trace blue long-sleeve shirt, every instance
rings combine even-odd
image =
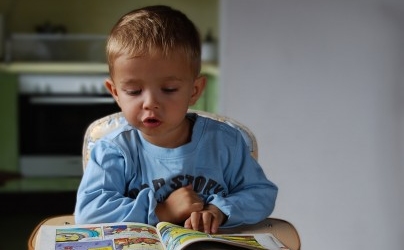
[[[176,148],[164,148],[156,146],[146,141],[137,129],[128,124],[114,131],[96,142],[91,152],[90,158],[78,190],[75,211],[75,219],[77,224],[90,223],[100,223],[124,221],[134,221],[154,225],[159,221],[154,211],[158,202],[163,202],[175,189],[192,184],[194,189],[204,200],[206,204],[213,204],[229,217],[222,227],[230,227],[245,224],[253,224],[269,216],[273,211],[278,190],[277,186],[266,177],[261,167],[251,155],[241,133],[227,124],[193,114],[194,123],[191,142]]]

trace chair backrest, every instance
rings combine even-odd
[[[93,147],[95,142],[104,135],[121,126],[125,123],[125,119],[121,111],[98,119],[94,121],[88,126],[84,136],[83,149],[82,147],[83,161],[83,171],[85,170],[90,153]],[[198,110],[189,109],[188,112],[191,113],[196,113],[202,116],[211,118],[218,121],[223,122],[239,130],[243,137],[250,150],[252,156],[256,159],[258,159],[258,148],[256,139],[254,135],[251,130],[239,122],[235,120],[228,117],[217,114],[207,112]]]
[[[123,116],[122,112],[117,112],[98,119],[92,122],[87,128],[84,138],[83,149],[83,172],[85,170],[90,153],[96,141],[109,132],[125,124],[125,119]],[[292,250],[300,250],[300,240],[298,232],[292,224],[284,220],[273,218],[269,218],[251,227],[245,227],[244,230],[254,230],[255,227],[262,232],[268,230],[272,233],[288,246]],[[210,118],[227,124],[239,130],[241,133],[246,143],[250,150],[251,155],[258,160],[258,145],[255,136],[250,129],[239,122],[228,117],[217,114],[196,110],[189,109],[188,113],[196,113],[201,116]],[[260,228],[264,226],[264,230]]]

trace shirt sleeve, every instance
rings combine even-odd
[[[75,210],[75,219],[77,224],[94,223],[104,223],[120,221],[133,221],[155,225],[158,221],[156,214],[154,212],[157,202],[154,197],[153,192],[150,188],[145,188],[140,191],[135,199],[127,196],[127,188],[130,182],[140,182],[141,174],[139,168],[133,167],[127,167],[130,160],[133,156],[121,149],[108,142],[100,140],[94,146],[91,152],[90,158],[78,189]]]
[[[254,224],[268,217],[273,212],[278,191],[278,187],[271,181],[267,178],[262,168],[254,158],[250,154],[250,152],[241,135],[239,133],[237,137],[237,142],[227,165],[223,169],[225,180],[228,185],[228,195],[224,197],[216,194],[211,195],[208,199],[208,203],[214,205],[220,209],[224,214],[228,216],[227,220],[222,227],[232,227],[244,224]]]

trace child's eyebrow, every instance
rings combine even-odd
[[[133,79],[121,79],[123,80],[119,81],[119,84],[124,87],[127,86],[132,86],[141,84],[142,82],[141,80]]]
[[[137,85],[141,85],[145,83],[147,83],[147,81],[140,79],[133,78],[129,78],[127,79],[123,79],[119,81],[119,84],[124,87]],[[185,80],[181,78],[179,78],[175,76],[164,76],[157,79],[157,81],[161,83],[168,82],[177,82],[181,83],[186,81]]]
[[[185,81],[181,78],[179,78],[175,76],[168,76],[166,77],[162,77],[162,80],[165,81]]]

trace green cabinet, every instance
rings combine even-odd
[[[218,100],[219,70],[217,65],[209,64],[202,64],[201,74],[205,76],[207,79],[206,85],[204,91],[202,95],[195,105],[191,107],[193,109],[211,112],[212,113],[217,113]]]
[[[18,115],[17,117],[18,109],[18,99],[17,101],[18,81],[17,74],[7,73],[0,73],[0,142],[0,171],[13,172],[18,173]]]

